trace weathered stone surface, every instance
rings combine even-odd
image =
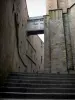
[[[72,68],[73,66],[73,60],[72,53],[71,40],[70,30],[69,25],[69,21],[68,14],[66,13],[64,13],[63,16],[64,29],[65,39],[66,43],[65,41],[66,46],[66,50],[67,60],[67,68],[68,70]]]
[[[49,38],[48,40],[47,39],[47,37],[48,39],[50,35],[51,45],[51,49],[52,50],[47,50],[48,47],[49,46],[46,46],[46,49],[47,51],[44,51],[48,54],[44,55],[48,57],[50,58],[49,55],[49,51],[51,55],[51,64],[50,61],[47,62],[47,60],[46,60],[45,64],[47,63],[48,65],[48,62],[49,62],[48,69],[50,66],[50,64],[52,69],[53,68],[52,65],[52,63],[54,67],[55,65],[53,64],[57,64],[58,65],[57,61],[59,62],[63,65],[61,62],[65,60],[66,59],[67,64],[65,64],[66,68],[65,71],[67,68],[68,72],[72,72],[69,70],[73,70],[71,69],[75,68],[75,42],[74,44],[75,38],[75,34],[74,36],[75,30],[75,4],[74,6],[75,0],[59,0],[55,1],[55,3],[53,0],[52,3],[50,0],[47,6],[48,11],[47,12],[50,10],[51,10],[55,7],[52,6],[51,6],[53,2],[54,2],[54,4],[55,6],[57,1],[57,8],[62,9],[63,11],[63,17],[61,13],[58,12],[60,11],[56,11],[56,7],[55,10],[49,12],[50,16],[50,25],[49,29],[47,26],[47,30],[45,34],[46,35],[45,38],[46,42],[48,42]],[[59,71],[57,72],[61,72],[58,68],[56,69],[55,68],[51,70],[57,70]],[[69,8],[67,13],[67,8],[68,8],[71,7],[70,10]],[[59,51],[64,51],[64,53],[63,53]],[[63,60],[59,60],[59,58],[63,58],[61,59]],[[49,33],[50,31],[50,34],[47,35],[47,33]],[[48,43],[45,43],[46,45],[48,44],[49,45]],[[63,35],[61,34],[62,32],[63,34]],[[56,57],[57,55],[58,55],[58,57]],[[62,57],[62,54],[64,56]],[[48,61],[49,60],[48,58],[47,57]],[[60,57],[59,55],[61,55]],[[49,23],[48,24],[49,26]],[[56,53],[57,51],[57,54]]]
[[[75,2],[75,0],[68,0],[68,7],[71,7]]]
[[[15,34],[14,27],[14,23],[12,11],[13,7],[13,0],[1,0],[0,3],[0,79],[4,79],[4,77],[6,77],[8,72],[11,70],[12,70],[13,60],[14,48],[13,50],[14,46],[14,32]]]
[[[68,0],[60,0],[56,1],[58,2],[58,8],[63,10],[63,12],[67,12],[68,4]]]
[[[47,68],[48,68],[48,71],[50,71],[50,66],[51,68],[51,73],[63,73],[67,72],[67,67],[66,62],[67,64],[66,60],[66,56],[65,41],[64,30],[63,26],[62,11],[63,10],[57,10],[53,11],[50,11],[49,14],[50,19],[48,19],[47,25],[48,23],[47,30],[44,31],[46,32],[45,35],[48,34],[46,38],[45,36],[45,41],[47,41],[47,44],[48,52],[46,48],[45,52],[46,52],[45,58],[49,59],[45,61],[45,67],[46,69],[46,64],[49,64]],[[48,48],[49,46],[50,48],[51,49]],[[51,67],[50,65],[51,63]]]
[[[75,67],[75,5],[70,9],[68,9],[69,19],[70,30],[71,38],[72,51],[73,56],[72,54],[73,58],[74,69]]]
[[[41,53],[41,40],[38,44],[37,42],[39,41],[36,42],[36,38],[39,38],[37,35],[35,39],[35,36],[33,36],[33,39],[32,36],[30,36],[31,38],[27,37],[27,32],[26,34],[27,26],[27,19],[29,18],[28,15],[26,1],[24,0],[1,0],[0,3],[0,78],[2,82],[2,78],[3,80],[5,76],[6,77],[8,73],[12,71],[19,72],[35,72],[33,71],[37,72],[38,70],[36,69],[38,69],[36,65],[37,65],[39,65],[36,63],[40,63],[36,61],[36,53],[35,53],[38,46],[39,46],[39,49]],[[29,38],[30,43],[29,41],[28,44],[30,47],[28,48],[26,44],[28,38]],[[31,40],[32,42],[34,38],[35,40],[35,45],[33,45],[33,41],[30,45]],[[38,51],[37,56],[38,54],[40,58],[40,55]],[[29,54],[30,53],[31,54],[27,55],[27,50]],[[36,64],[35,66],[34,61]]]
[[[66,57],[65,42],[64,30],[63,26],[62,11],[63,10],[59,10],[55,11],[55,13],[59,13],[57,14],[58,18],[56,18],[56,17],[52,19],[51,17],[50,22],[49,28],[51,40],[51,69],[52,73],[57,73],[55,72],[59,73],[57,72],[62,73],[63,73],[67,71],[66,66]],[[53,14],[53,11],[52,12]]]
[[[49,16],[44,16],[44,23],[45,21],[44,26],[44,71],[49,73],[50,71],[51,73],[51,49],[50,40],[49,27],[48,29],[49,23]]]
[[[48,15],[48,11],[50,10],[57,9],[57,0],[46,0],[46,11]]]
[[[15,30],[14,37],[14,49],[13,64],[13,71],[17,71],[21,72],[21,71],[25,72],[27,69],[26,61],[26,57],[25,53],[26,51],[26,47],[23,45],[26,45],[26,38],[25,40],[26,36],[26,27],[28,16],[28,14],[25,0],[19,1],[21,0],[15,0],[14,4],[13,2],[13,8],[14,6],[13,10],[14,8],[13,15],[14,25],[13,23],[14,27],[14,32]]]
[[[48,15],[48,11],[51,10],[58,9],[62,9],[64,13],[67,13],[67,8],[71,7],[75,2],[75,0],[45,0],[47,1],[46,4],[46,11]]]

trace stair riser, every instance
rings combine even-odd
[[[12,74],[9,76],[16,77],[20,77],[18,76],[23,77],[47,77],[60,78],[75,78],[75,75],[50,75],[38,74]]]
[[[20,88],[0,88],[0,93],[1,91],[4,92],[19,92],[32,93],[75,93],[75,89],[34,89]]]
[[[21,79],[26,80],[69,80],[74,81],[75,79],[75,78],[61,78],[55,77],[57,78],[49,77],[22,77],[18,76],[20,77],[16,76],[18,77],[10,76],[12,77],[8,77],[8,79],[19,79],[23,80]]]
[[[71,99],[75,98],[75,95],[70,94],[72,95],[68,94],[70,95],[64,95],[66,94],[61,95],[51,94],[52,95],[48,94],[44,95],[46,94],[43,95],[43,94],[38,95],[40,94],[9,94],[3,93],[5,94],[1,93],[0,96],[0,97],[5,98],[10,98],[14,99],[12,98],[19,99]]]
[[[57,84],[59,85],[47,85],[49,84],[45,85],[41,84],[43,85],[39,84],[41,85],[36,84],[38,85],[34,85],[22,84],[6,84],[6,86],[13,87],[26,87],[37,88],[41,87],[42,88],[49,88],[47,87],[51,88],[54,87],[54,88],[58,87],[57,88],[61,87],[59,88],[75,88],[75,85],[67,85],[69,84],[66,85],[62,84],[64,85]]]
[[[57,76],[55,75],[60,76],[58,75],[63,76],[74,76],[75,74],[69,74],[65,73],[67,74],[61,73],[62,74],[52,73],[54,74],[50,73],[27,73],[23,72],[25,73],[21,72],[13,72],[8,75],[43,75],[47,76],[45,75],[50,76]]]
[[[57,81],[50,81],[52,80],[48,81],[43,81],[39,80],[41,81],[37,80],[39,81],[33,80],[10,80],[8,81],[7,79],[7,82],[20,83],[34,83],[39,84],[37,83],[42,84],[75,84],[75,80],[74,82],[72,81],[59,81],[61,80]]]

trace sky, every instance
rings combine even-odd
[[[46,15],[46,0],[27,0],[27,4],[29,17],[41,16]],[[44,35],[40,34],[39,36],[42,40],[43,42],[44,40]]]

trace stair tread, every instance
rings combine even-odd
[[[60,95],[58,94],[62,95],[64,94],[65,95],[75,95],[75,93],[55,93],[57,92],[53,93],[29,93],[17,92],[0,92],[0,93],[4,93],[15,94],[37,94],[41,95],[42,94],[46,95],[51,94]]]
[[[37,83],[39,84],[35,83],[19,83],[9,82],[5,82],[5,84],[19,84],[32,85],[75,85],[75,84],[70,84],[72,83],[68,84],[64,84],[66,83],[62,84],[64,83],[56,84],[43,84]]]
[[[47,74],[43,73],[45,74],[40,73],[36,74],[38,73],[12,73],[8,75],[35,75],[40,76],[38,75],[47,76],[75,76],[75,74],[49,74],[45,73]]]
[[[47,98],[50,99],[55,99],[53,100],[57,99],[55,98],[60,99],[64,98],[68,99],[73,97],[74,99],[75,97],[75,74],[68,74],[70,75],[64,74],[45,74],[41,73],[39,74],[35,73],[37,74],[33,73],[35,74],[31,73],[30,74],[28,73],[11,73],[9,77],[7,79],[4,84],[4,86],[1,86],[0,89],[0,97],[5,98],[3,97],[10,98],[19,98],[17,99],[21,98],[24,99],[22,98],[28,99],[26,98],[30,99],[28,98],[32,99],[30,98],[34,99],[32,98],[37,99],[35,98],[43,99]]]
[[[51,80],[41,80],[43,79],[39,80],[31,80],[19,79],[8,79],[5,81],[49,81],[47,82],[52,81],[57,81],[55,82],[60,81],[65,82],[63,81],[70,82],[75,82],[75,80],[70,81],[72,80],[56,80],[58,79],[53,80],[49,79]]]
[[[59,84],[66,84],[64,83],[69,84],[75,84],[75,82],[59,82],[61,81],[57,82],[55,82],[49,81],[51,82],[44,81],[40,82],[42,81],[31,81],[30,82],[28,81],[23,82],[25,81],[19,81],[21,82],[17,81],[16,82],[14,81],[13,83],[25,83],[23,84],[27,83],[25,84],[29,83],[28,84],[30,83],[34,84],[32,83],[39,84],[49,84],[47,85],[52,84],[56,84],[54,83]],[[11,80],[11,82],[12,82],[12,81]],[[7,83],[8,85],[8,82]]]
[[[30,73],[22,72],[12,72],[9,74],[41,74],[54,75],[75,75],[73,72],[73,74],[69,73],[71,74],[63,73],[59,74],[55,73],[32,73],[28,72]]]
[[[12,76],[8,78],[8,79],[12,78],[10,79],[21,79],[19,78],[24,79],[44,79],[48,80],[46,79],[57,80],[71,80],[75,79],[75,78],[68,78],[70,77],[66,78],[60,78],[56,77],[58,78],[46,77],[12,77]]]
[[[75,88],[48,88],[50,87],[46,88],[39,88],[41,87],[37,88],[33,88],[29,87],[30,88],[26,87],[0,87],[1,88],[17,88],[30,89],[62,89],[63,91],[63,89],[67,90],[65,89],[70,90],[68,89],[72,90],[71,89],[75,90]]]
[[[5,93],[1,92],[0,91],[0,96],[1,98],[5,98],[6,95],[6,98],[12,98],[21,99],[19,98],[24,99],[70,99],[71,100],[72,97],[72,99],[75,98],[75,93],[23,93],[19,92],[21,93],[15,92],[3,92]]]

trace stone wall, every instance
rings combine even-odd
[[[59,0],[57,1],[58,3],[58,7],[59,9],[63,9],[63,12],[67,12],[68,4],[68,0]]]
[[[47,45],[47,48],[45,50],[45,58],[47,58],[47,60],[45,62],[45,69],[48,69],[46,70],[52,73],[66,73],[67,71],[67,65],[66,56],[65,41],[64,30],[63,23],[62,10],[51,10],[53,11],[49,11],[49,16],[48,16],[49,18],[47,19],[47,15],[45,21],[46,21],[45,24],[46,22],[45,27],[46,27],[45,32],[46,35],[45,36],[47,35],[47,37],[45,37],[45,45]],[[48,65],[46,68],[46,64]],[[48,47],[48,52],[47,50]]]
[[[13,13],[13,3],[15,3],[11,0],[6,0],[8,1],[4,0],[1,0],[0,3],[0,75],[2,78],[3,80],[4,78],[7,74],[12,68],[13,62],[14,47],[14,35],[15,31],[14,24],[14,20],[12,19],[14,19],[13,15],[12,11]]]
[[[24,46],[26,42],[26,38],[25,40],[26,34],[26,27],[28,16],[27,8],[26,3],[26,1],[24,0],[1,0],[0,3],[0,16],[1,14],[0,19],[0,49],[1,47],[0,52],[0,76],[1,78],[0,78],[2,82],[2,79],[4,79],[4,77],[6,77],[9,72],[14,71],[26,71],[27,67],[25,61],[26,56],[25,55],[25,46]]]
[[[69,23],[70,32],[71,38],[72,51],[73,61],[73,66],[75,70],[75,5],[69,9],[68,10]]]
[[[53,9],[57,9],[57,0],[46,0],[46,11],[48,15],[48,11]]]
[[[43,73],[44,71],[44,45],[43,41],[39,38],[37,38],[37,34],[34,40],[34,42],[36,46],[33,47],[36,47],[36,61],[38,72],[39,73]],[[36,41],[36,42],[35,43],[35,41]]]
[[[46,6],[47,11],[46,9],[47,13],[47,15],[49,10],[57,9],[60,8],[58,9],[63,9],[63,12],[67,12],[68,5],[70,5],[74,2],[70,0],[69,1],[67,0],[45,0],[47,1]]]
[[[30,54],[32,54],[31,58],[33,59],[34,57],[35,66],[32,66],[32,72],[39,72],[37,73],[45,71],[44,70],[44,44],[42,40],[40,39],[38,35],[32,35],[28,37],[28,39],[32,47],[34,48],[35,52],[35,54],[33,50],[32,53]],[[27,48],[27,50],[28,50],[28,49]],[[29,56],[30,56],[30,55],[29,54]]]
[[[26,42],[26,36],[27,38],[26,34],[26,30],[27,24],[28,14],[27,10],[26,1],[24,0],[16,0],[13,5],[13,16],[14,24],[15,32],[14,39],[15,37],[14,42],[15,40],[14,47],[15,48],[13,60],[14,65],[13,63],[13,69],[14,67],[13,71],[26,71],[27,70],[26,59],[26,54],[25,56],[26,52],[26,46],[25,48]]]
[[[58,9],[63,9],[63,12],[66,13],[67,12],[67,8],[71,7],[75,2],[75,0],[46,0],[46,7],[47,11],[46,9],[47,15],[49,10],[60,8]]]
[[[49,16],[45,18],[45,48],[46,46],[45,53],[45,57],[47,57],[45,64],[45,69],[48,69],[46,70],[50,69],[49,72],[50,70],[51,72],[54,71],[54,70],[56,71],[57,69],[59,73],[60,72],[61,74],[61,70],[59,71],[59,65],[58,68],[55,66],[57,64],[57,60],[59,63],[60,61],[61,65],[62,72],[68,71],[66,72],[73,72],[75,68],[75,45],[74,41],[75,41],[74,37],[75,35],[74,36],[75,32],[75,3],[74,5],[75,1],[75,0],[58,0],[58,4],[57,2],[58,8],[59,8],[63,10],[63,11],[61,18],[59,16],[59,20],[58,19],[58,15],[61,15],[60,13],[58,14],[58,11],[60,11],[56,9],[49,12]],[[64,62],[64,61],[67,63],[64,63],[65,65],[65,69],[63,64],[62,62],[62,61]],[[63,29],[63,33],[64,37],[61,36],[62,31]],[[58,44],[57,42],[59,41],[57,41],[58,39],[61,43]],[[64,59],[59,61],[59,58],[63,58]],[[64,56],[62,57],[58,55],[60,55],[63,54]],[[56,68],[52,67],[52,62],[53,64],[55,67]],[[62,46],[63,42],[65,45]],[[64,54],[62,53],[64,50]],[[61,46],[58,45],[61,44]],[[59,48],[62,47],[62,49]],[[58,57],[55,56],[57,55]],[[59,21],[59,23],[57,22]],[[57,36],[58,34],[58,38]],[[49,38],[50,36],[50,40]],[[59,54],[58,52],[59,50]],[[52,68],[52,71],[51,71],[51,70]],[[68,8],[69,7],[71,8]],[[48,18],[49,17],[51,18]],[[63,20],[60,20],[61,19]],[[60,37],[62,38],[59,38]]]
[[[0,3],[0,80],[2,81],[7,76],[9,72],[13,71],[18,72],[37,72],[38,70],[36,62],[36,52],[37,52],[36,50],[38,47],[39,46],[40,49],[40,45],[37,45],[38,44],[37,42],[35,48],[34,45],[33,45],[28,41],[33,41],[33,39],[34,37],[36,43],[36,41],[37,40],[35,39],[40,37],[36,36],[38,37],[35,38],[35,35],[32,39],[32,35],[31,37],[30,35],[31,38],[27,37],[27,32],[26,34],[27,26],[27,19],[29,18],[28,15],[27,7],[26,2],[25,0],[1,0]],[[27,42],[30,47],[28,49],[27,46]],[[37,54],[38,56],[39,54],[39,53]],[[40,43],[41,45],[41,40]],[[29,57],[28,55],[29,53]],[[40,50],[41,52],[41,49]]]
[[[75,0],[68,0],[68,7],[71,7],[75,2]]]
[[[27,38],[26,45],[26,53],[27,63],[28,69],[27,67],[27,72],[36,72],[37,71],[36,64],[36,49],[34,47],[33,42],[34,36],[30,36]]]
[[[17,20],[16,19],[17,25],[16,29],[17,27],[18,36],[18,44],[19,56],[20,54],[22,64],[21,64],[15,60],[16,57],[14,57],[14,62],[16,63],[13,63],[17,65],[18,70],[14,69],[16,70],[15,71],[23,72],[21,71],[26,72],[38,72],[38,67],[41,66],[40,63],[40,59],[37,63],[36,58],[39,59],[40,54],[41,52],[42,54],[41,49],[41,45],[40,47],[41,41],[40,42],[39,37],[34,35],[32,36],[27,36],[27,32],[26,34],[27,28],[27,19],[29,18],[28,15],[26,3],[25,4],[22,0],[21,2],[20,0],[21,4],[18,3],[20,2],[16,0],[15,4],[17,4],[15,9]],[[40,53],[37,51],[37,48],[39,48]],[[15,68],[17,67],[14,65]],[[36,65],[38,65],[39,63],[39,66]],[[35,42],[35,46],[34,44]]]
[[[49,16],[45,15],[47,16],[44,16],[44,72],[48,73],[51,72],[51,47],[50,44],[51,46],[50,40],[49,29],[48,25],[49,27]]]
[[[63,13],[63,22],[64,24],[63,23],[64,27],[65,41],[66,49],[67,63],[67,69],[68,71],[73,68],[73,62],[72,51],[71,38],[70,30],[69,25],[69,18],[68,13]]]

